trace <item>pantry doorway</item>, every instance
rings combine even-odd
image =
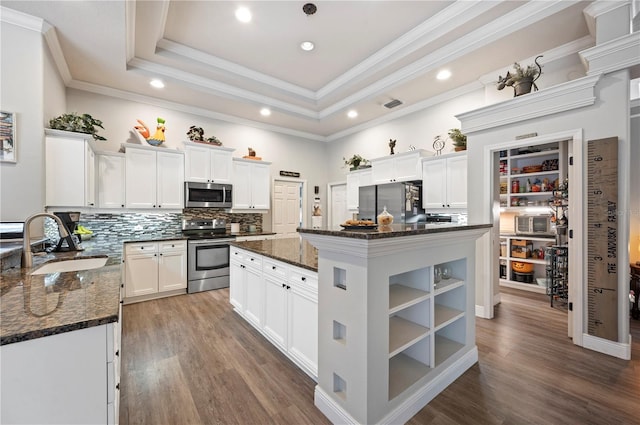
[[[277,238],[299,237],[297,229],[303,226],[306,213],[305,204],[305,193],[306,181],[297,179],[283,179],[274,179],[272,197],[273,201],[272,222],[272,231],[276,233]]]

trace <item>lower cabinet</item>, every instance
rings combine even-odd
[[[0,347],[2,383],[2,408],[0,412],[0,423],[51,424],[117,424],[119,412],[120,342],[120,323],[116,322],[10,344]]]
[[[317,378],[318,344],[317,273],[233,247],[231,253],[231,269],[230,300],[236,311],[277,347],[291,358],[298,366],[315,379]]]
[[[170,241],[152,242],[128,243],[125,247],[124,273],[125,277],[125,294],[126,302],[140,301],[166,295],[173,295],[172,291],[185,292],[187,287],[187,248],[185,240],[168,240]]]

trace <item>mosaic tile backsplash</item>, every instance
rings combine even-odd
[[[121,251],[123,241],[148,236],[172,238],[181,235],[182,220],[195,218],[214,219],[225,219],[227,223],[227,230],[230,230],[230,223],[240,222],[240,232],[247,232],[251,224],[255,225],[258,232],[262,232],[262,214],[232,214],[223,209],[207,208],[188,208],[179,213],[157,213],[135,212],[113,213],[82,213],[80,217],[80,224],[94,232],[91,241],[92,245],[99,246],[115,253]],[[59,239],[57,226],[53,220],[45,220],[45,235],[53,240]]]

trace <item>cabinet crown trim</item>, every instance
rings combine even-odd
[[[231,152],[235,151],[235,149],[222,146],[218,146],[210,144],[197,142],[185,141],[181,142],[186,146],[193,146],[202,147],[214,150],[226,151]]]
[[[121,149],[126,153],[126,148],[139,149],[148,150],[156,152],[162,152],[171,154],[184,155],[183,152],[175,148],[159,147],[155,147],[150,145],[146,146],[141,144],[125,143],[121,143]]]
[[[416,149],[410,151],[397,153],[393,155],[389,155],[382,157],[372,159],[371,162],[390,159],[391,158],[399,157],[410,156],[414,155],[420,157],[428,157],[436,155],[434,152],[423,149]]]
[[[259,160],[255,160],[240,158],[234,158],[236,157],[232,158],[233,161],[251,163],[267,165],[269,165],[272,163],[270,162]]]

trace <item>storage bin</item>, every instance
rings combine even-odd
[[[533,245],[531,241],[527,240],[523,240],[513,239],[511,242],[511,256],[517,258],[530,258],[532,253],[532,247]]]

